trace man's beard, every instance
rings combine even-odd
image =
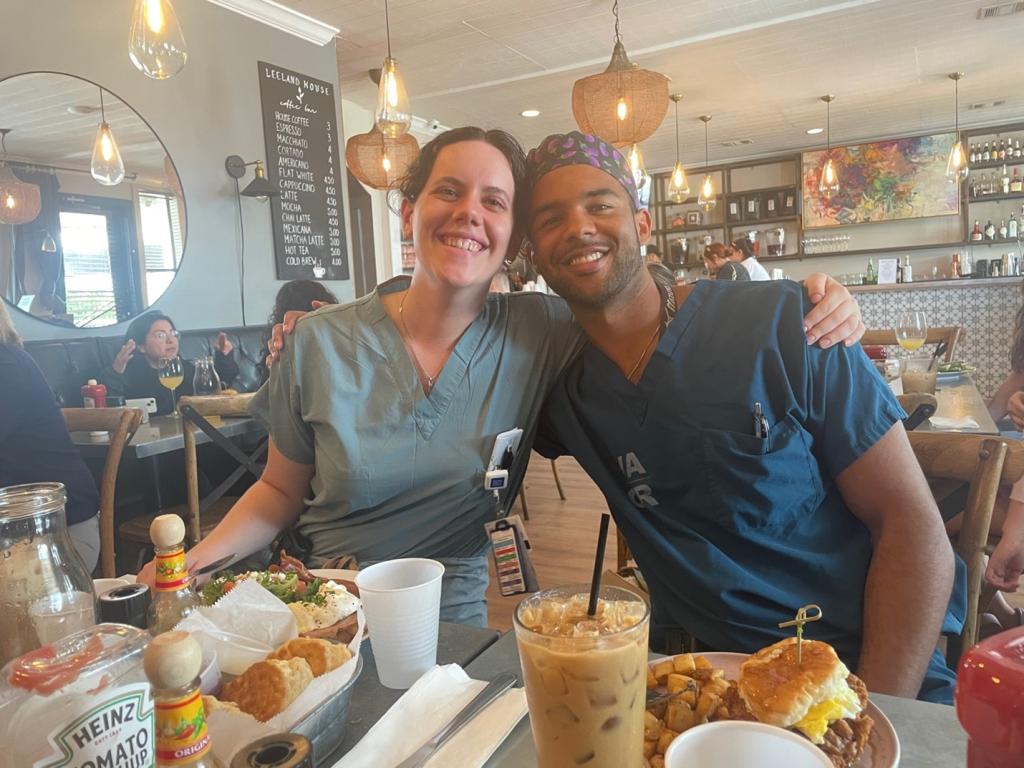
[[[596,291],[588,290],[580,286],[573,277],[560,274],[552,279],[542,273],[549,286],[553,288],[557,294],[571,304],[583,305],[592,308],[601,308],[610,303],[629,286],[644,266],[644,260],[640,253],[639,242],[636,236],[632,235],[625,244],[620,242],[619,247],[608,255],[611,260],[611,268],[606,278]]]

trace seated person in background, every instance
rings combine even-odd
[[[99,377],[110,394],[121,395],[127,398],[156,398],[157,415],[173,413],[175,397],[193,394],[194,365],[188,361],[183,361],[184,381],[173,394],[159,383],[159,371],[161,361],[179,356],[179,333],[170,317],[156,311],[150,311],[141,315],[131,322],[126,332],[125,341],[111,365],[106,367]],[[231,354],[233,346],[225,333],[221,332],[213,346],[215,351],[215,368],[223,385],[230,386],[239,371],[238,366]]]
[[[718,271],[727,264],[732,263],[740,264],[748,274],[750,280],[759,281],[771,279],[767,272],[752,255],[748,257],[749,245],[746,240],[741,238],[736,241],[732,246],[727,246],[721,243],[713,243],[705,247],[703,256],[706,268],[711,277],[717,277]]]
[[[598,484],[651,589],[653,636],[686,633],[707,649],[752,652],[793,633],[778,627],[806,603],[820,605],[824,616],[807,631],[829,643],[872,691],[951,703],[955,676],[935,649],[954,582],[954,558],[933,499],[902,427],[903,410],[859,348],[808,346],[802,319],[810,304],[800,284],[782,280],[725,287],[709,280],[683,287],[660,284],[644,267],[639,246],[651,233],[650,213],[639,208],[635,184],[624,157],[603,141],[574,132],[547,138],[528,158],[532,186],[528,230],[539,271],[569,306],[590,341],[556,382],[545,403],[535,448],[550,459],[570,452]],[[949,614],[947,630],[960,631],[959,621]],[[597,252],[597,260],[577,256]]]
[[[338,298],[322,284],[314,280],[301,279],[287,282],[279,290],[276,296],[273,310],[268,318],[268,330],[263,336],[261,343],[262,353],[259,358],[265,362],[261,366],[261,383],[269,379],[269,369],[267,348],[270,337],[269,328],[283,322],[285,313],[291,311],[307,312],[326,304],[338,304]]]
[[[749,282],[751,279],[750,275],[741,263],[729,261],[719,268],[714,279],[719,280]]]
[[[645,257],[646,263],[663,263],[660,255],[656,247],[652,245],[648,245],[646,248]]]
[[[100,539],[98,520],[99,498],[94,479],[71,440],[52,392],[35,362],[22,348],[3,301],[0,300],[0,438],[0,487],[39,482],[59,482],[64,484],[67,496],[66,519],[72,543],[90,573],[95,569],[99,557]]]

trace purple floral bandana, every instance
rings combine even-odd
[[[636,184],[627,161],[621,153],[610,144],[596,136],[582,134],[576,130],[565,134],[553,134],[544,139],[538,146],[529,152],[527,159],[530,187],[534,187],[543,176],[552,171],[565,166],[574,165],[587,165],[600,169],[612,177],[626,190],[636,211],[640,208],[639,198]]]

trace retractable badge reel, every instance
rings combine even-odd
[[[535,572],[528,556],[529,543],[522,520],[516,515],[509,516],[506,510],[499,510],[498,520],[485,524],[494,560],[500,593],[505,596],[536,590],[537,585]],[[515,460],[523,430],[518,428],[497,434],[488,468],[484,476],[484,487],[494,494],[496,502],[500,503],[500,491],[509,488],[510,470]]]

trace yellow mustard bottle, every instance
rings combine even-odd
[[[193,588],[186,564],[184,548],[185,526],[181,518],[173,513],[156,517],[150,525],[150,536],[155,549],[155,587],[151,603],[148,610],[147,628],[154,637],[170,630],[182,619],[194,611],[201,603]]]
[[[154,638],[145,650],[143,662],[145,671],[152,687],[155,711],[156,751],[156,768],[225,768],[213,754],[200,687],[199,675],[202,663],[202,651],[197,641],[184,631],[169,631]]]

